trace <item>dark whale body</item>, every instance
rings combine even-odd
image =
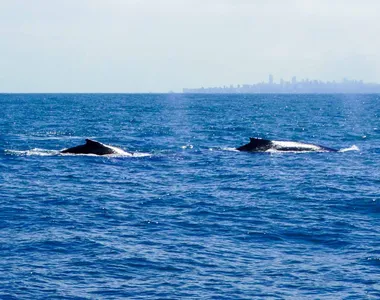
[[[275,141],[258,138],[250,138],[250,143],[237,148],[237,150],[241,151],[254,152],[262,152],[274,150],[275,151],[303,152],[315,151],[324,152],[337,152],[338,150],[318,145],[289,141]]]
[[[115,147],[109,146],[93,140],[87,139],[85,144],[62,150],[61,153],[80,154],[86,154],[105,155],[123,153],[124,151]]]

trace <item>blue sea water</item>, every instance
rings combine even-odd
[[[254,95],[124,94],[1,94],[0,102],[0,299],[305,299],[380,299],[380,95]],[[275,153],[246,153],[235,151],[235,147],[246,144],[251,136],[280,140],[290,140],[314,143],[343,150],[339,152]],[[83,143],[87,137],[137,154],[131,157],[117,156],[60,155],[58,150]]]

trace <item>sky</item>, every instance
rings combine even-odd
[[[191,88],[255,83],[268,80],[268,75],[273,74],[276,83],[282,78],[289,81],[292,77],[325,80],[357,79],[367,82],[380,82],[380,1],[375,0],[53,0],[0,0],[0,92],[124,92],[129,93],[181,91],[185,88]]]

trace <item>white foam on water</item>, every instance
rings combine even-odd
[[[352,146],[348,148],[344,148],[339,150],[338,152],[342,152],[355,151],[360,151],[360,149],[355,145]]]
[[[224,151],[241,152],[235,148],[229,147],[222,147],[224,148],[219,148]],[[211,147],[210,149],[212,149]]]
[[[23,151],[19,150],[5,150],[6,155],[7,154],[21,156],[53,156],[60,155],[60,151],[56,150],[50,150],[37,148],[33,148],[33,149]]]
[[[138,152],[133,153],[127,152],[118,148],[116,148],[112,147],[112,148],[117,153],[105,155],[87,154],[60,153],[60,150],[52,150],[36,148],[29,150],[21,151],[23,150],[5,150],[5,153],[10,155],[23,156],[79,156],[102,157],[148,157],[152,155],[150,153]]]
[[[132,157],[150,157],[153,155],[149,153],[138,152],[134,152],[136,153],[132,153]]]

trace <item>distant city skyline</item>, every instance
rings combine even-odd
[[[304,79],[298,80],[296,76],[292,76],[291,81],[287,81],[280,77],[279,83],[276,83],[275,78],[273,74],[269,74],[267,82],[263,81],[251,84],[237,84],[236,86],[232,85],[226,86],[191,88],[183,88],[183,93],[380,93],[380,84],[376,83],[366,83],[362,80],[351,80],[344,78],[340,81],[328,81]]]
[[[301,78],[320,78],[331,81],[335,78],[360,78],[367,82],[380,82],[380,23],[379,19],[380,1],[374,0],[162,0],[68,0],[62,1],[40,0],[0,0],[0,92],[153,92],[182,91],[183,87],[215,86],[232,83],[257,82],[267,77],[268,72],[275,72],[274,82],[278,83],[281,77],[288,82],[295,73]]]

